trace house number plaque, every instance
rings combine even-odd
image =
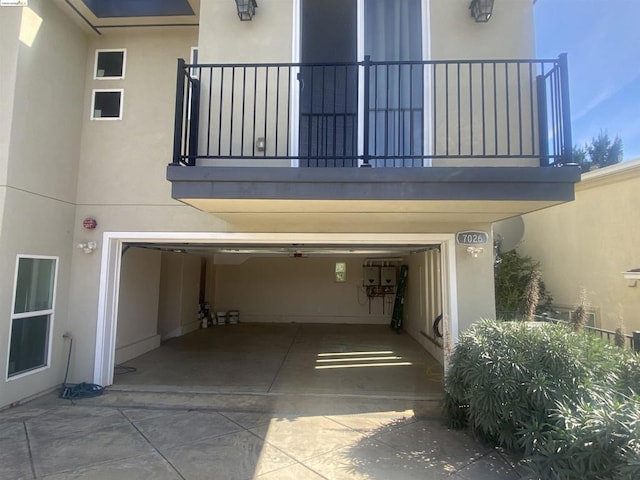
[[[470,246],[483,245],[488,243],[489,237],[488,232],[478,231],[464,231],[456,233],[456,243],[460,245]]]

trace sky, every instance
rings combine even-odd
[[[569,66],[571,111],[574,144],[581,147],[605,129],[612,140],[617,135],[623,140],[625,161],[640,158],[640,0],[537,0],[534,6],[537,58],[557,58],[560,53],[567,53]]]

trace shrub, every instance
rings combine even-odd
[[[640,478],[640,397],[618,400],[606,392],[593,393],[590,401],[581,401],[572,408],[564,405],[552,414],[551,419],[553,426],[546,436],[545,441],[538,444],[528,458],[529,467],[539,478],[550,479],[575,479],[586,480],[609,479],[632,480]]]
[[[496,264],[494,274],[495,283],[496,311],[501,312],[515,312],[522,315],[525,311],[528,297],[526,293],[535,272],[539,272],[540,264],[529,256],[522,256],[514,250],[500,255],[499,260]],[[537,282],[538,294],[536,313],[542,313],[552,310],[552,298],[542,279],[539,276]]]
[[[628,478],[623,476],[611,477],[594,467],[593,463],[601,463],[603,472],[623,472],[626,467],[635,475],[632,458],[638,459],[638,401],[633,392],[640,392],[640,375],[638,358],[628,351],[617,348],[589,333],[573,333],[566,325],[491,321],[483,320],[461,335],[453,354],[445,383],[445,410],[453,427],[468,428],[481,438],[497,446],[523,451],[540,478],[569,479],[568,468],[581,473],[580,478]],[[615,412],[615,422],[607,417],[607,412]],[[612,435],[616,437],[618,443],[605,441]],[[606,457],[608,462],[597,460]]]

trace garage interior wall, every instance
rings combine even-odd
[[[186,334],[199,328],[198,310],[203,258],[206,262],[204,299],[209,303],[212,311],[239,310],[242,322],[267,322],[388,324],[392,315],[395,295],[368,298],[363,284],[363,266],[368,260],[362,256],[346,257],[321,256],[311,257],[264,257],[236,255],[203,256],[192,253],[174,252],[132,247],[126,250],[122,260],[116,345],[116,363],[121,363],[159,347],[161,341]],[[433,335],[432,322],[442,311],[440,249],[434,249],[412,254],[389,263],[398,266],[405,264],[410,265],[405,304],[405,330],[442,363],[444,359],[441,340]],[[346,262],[346,282],[335,282],[335,262]]]
[[[121,271],[120,291],[118,305],[118,322],[116,334],[116,363],[121,363],[160,346],[160,336],[158,332],[161,259],[161,251],[137,248],[129,248],[123,255]]]
[[[442,346],[442,339],[436,338],[432,329],[433,321],[442,311],[442,283],[440,251],[437,247],[433,249],[410,255],[408,261],[409,269],[408,286],[404,329],[415,339],[437,360],[442,364],[444,363],[444,352]],[[444,332],[444,324],[441,322],[440,331]]]
[[[158,320],[158,333],[163,341],[170,338],[183,335],[199,328],[198,318],[201,257],[184,253],[168,252],[162,252],[161,258],[160,290]]]
[[[390,319],[393,303],[393,295],[387,295],[383,314],[383,297],[378,297],[371,299],[371,313],[369,313],[369,300],[363,288],[362,269],[364,258],[360,257],[347,258],[343,257],[264,257],[248,259],[240,265],[216,265],[215,309],[219,311],[239,310],[241,321],[252,322],[346,323],[373,324],[387,323]],[[335,282],[335,262],[346,262],[346,282]]]

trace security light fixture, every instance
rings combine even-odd
[[[255,13],[257,6],[256,0],[235,0],[236,3],[238,16],[241,21],[251,21]]]
[[[488,22],[492,15],[494,0],[472,0],[469,8],[471,12],[471,16],[475,19],[475,21],[480,23],[484,23]]]

